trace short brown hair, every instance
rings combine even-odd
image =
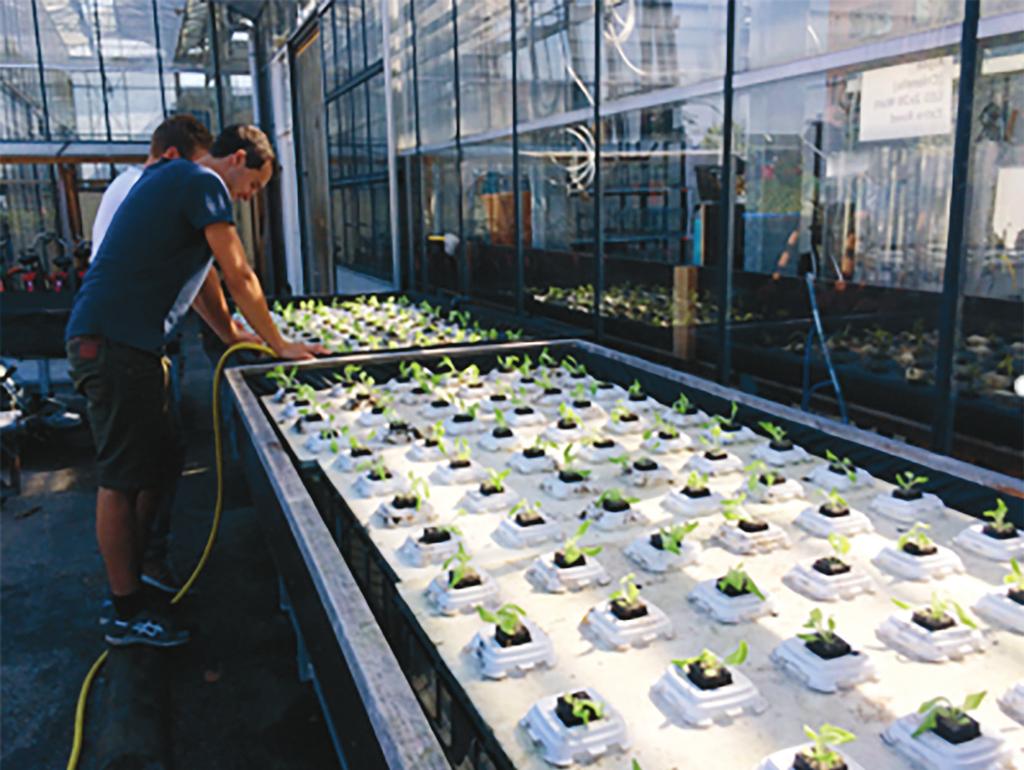
[[[198,151],[207,152],[214,141],[211,132],[193,116],[188,114],[176,114],[164,120],[153,132],[150,145],[150,154],[154,157],[159,157],[170,148],[174,147],[182,158],[191,159]]]
[[[241,149],[246,151],[246,168],[259,169],[269,160],[274,167],[276,157],[269,140],[263,131],[252,125],[236,124],[224,128],[214,141],[210,153],[215,157],[225,157]]]

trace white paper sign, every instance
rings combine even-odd
[[[999,236],[1008,247],[1012,248],[1019,232],[1024,231],[1024,173],[1024,166],[1006,167],[998,169],[995,199],[993,211],[992,231]]]
[[[859,140],[863,142],[946,134],[952,131],[952,89],[954,69],[952,57],[942,57],[912,63],[866,71],[862,74]]]

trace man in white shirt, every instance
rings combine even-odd
[[[149,154],[144,164],[130,166],[115,178],[104,192],[95,216],[92,231],[90,262],[94,259],[114,215],[129,192],[142,175],[144,169],[161,159],[185,158],[193,161],[206,154],[214,140],[209,131],[191,115],[173,115],[163,121],[152,134]]]
[[[129,167],[117,176],[110,184],[105,191],[96,212],[92,230],[91,252],[89,258],[90,264],[97,252],[114,214],[134,184],[141,178],[143,169],[160,157],[180,157],[176,148],[170,148],[156,156],[150,154],[144,166],[134,165]]]

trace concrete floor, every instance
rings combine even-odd
[[[87,427],[26,448],[23,494],[5,501],[0,514],[0,659],[0,766],[8,770],[64,767],[71,742],[74,705],[83,676],[104,645],[96,617],[106,588],[94,534],[94,484],[92,450]],[[289,622],[278,610],[276,579],[270,558],[248,502],[240,468],[231,468],[221,532],[212,558],[184,607],[187,620],[199,627],[190,646],[170,654],[171,726],[175,768],[228,770],[329,768],[338,766],[312,688],[297,681],[294,640]],[[188,460],[175,507],[173,557],[183,575],[189,573],[206,539],[215,494],[209,388],[212,369],[199,346],[195,326],[187,332],[184,416],[188,438]],[[103,714],[96,713],[98,691],[90,699],[86,748],[79,768],[90,769],[89,735],[103,728]]]

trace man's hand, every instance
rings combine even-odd
[[[231,329],[230,338],[222,341],[229,346],[244,342],[264,345],[266,344],[260,336],[247,330],[240,324],[233,320]]]
[[[318,344],[309,345],[300,343],[290,342],[285,342],[274,349],[274,353],[277,358],[292,360],[308,360],[317,355],[329,355],[330,351]]]

